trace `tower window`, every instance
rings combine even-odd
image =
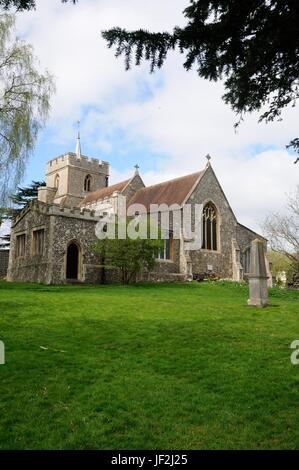
[[[91,177],[92,176],[88,175],[85,177],[84,184],[84,191],[89,192],[91,191]]]
[[[58,173],[55,177],[54,184],[54,186],[57,190],[59,187],[59,182],[60,178]]]
[[[105,178],[105,187],[108,187],[109,183],[109,178],[107,175]]]
[[[216,209],[213,204],[209,203],[204,207],[203,213],[202,226],[203,233],[202,236],[202,248],[208,250],[217,251],[217,213]]]

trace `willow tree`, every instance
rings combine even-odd
[[[32,47],[15,37],[15,16],[8,14],[0,14],[0,208],[7,200],[9,193],[16,189],[24,173],[26,163],[34,148],[39,132],[44,125],[49,114],[50,98],[55,88],[53,78],[49,72],[39,73],[37,60],[34,56]]]

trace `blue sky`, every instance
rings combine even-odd
[[[153,151],[148,141],[142,137],[129,144],[127,141],[125,132],[120,128],[116,128],[109,135],[109,139],[112,143],[111,148],[103,149],[99,152],[91,137],[85,139],[84,130],[80,130],[82,155],[108,160],[111,166],[119,172],[134,171],[134,166],[137,164],[141,167],[143,172],[154,172],[159,170],[159,162],[165,162],[169,157],[165,154]],[[47,161],[69,151],[75,152],[77,136],[77,130],[76,123],[74,123],[72,138],[66,140],[63,144],[55,141],[55,129],[46,128],[41,133],[34,152],[29,161],[23,182],[24,186],[34,180],[44,180],[45,168]],[[100,137],[101,133],[99,129],[97,137]]]
[[[236,134],[233,127],[236,117],[221,99],[224,89],[221,83],[211,83],[198,78],[196,71],[187,72],[182,68],[183,58],[178,52],[171,53],[165,67],[158,73],[150,75],[148,63],[126,73],[122,59],[116,60],[112,50],[108,50],[99,32],[116,25],[132,29],[143,27],[154,31],[167,30],[185,22],[181,12],[188,5],[188,0],[129,0],[80,0],[78,5],[61,5],[60,0],[40,1],[35,12],[17,14],[17,33],[33,46],[42,70],[46,68],[55,75],[57,92],[53,99],[50,119],[42,133],[28,166],[24,184],[34,179],[43,179],[46,161],[75,148],[77,121],[81,121],[82,152],[86,155],[109,161],[111,165],[111,182],[121,181],[132,174],[134,165],[139,163],[145,183],[150,184],[199,170],[205,165],[205,154],[210,153],[215,171],[240,222],[256,229],[269,211],[283,210],[286,193],[293,190],[298,182],[299,166],[294,167],[292,155],[285,150],[285,145],[298,134],[299,113],[297,108],[285,111],[283,123],[258,124],[258,115],[247,116]]]

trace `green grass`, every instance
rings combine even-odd
[[[299,448],[299,366],[290,365],[291,341],[299,338],[299,292],[271,290],[271,306],[265,310],[246,307],[247,287],[230,283],[174,285],[102,286],[93,287],[67,286],[43,286],[0,282],[0,338],[6,344],[6,364],[0,367],[0,449],[234,449],[292,449]]]

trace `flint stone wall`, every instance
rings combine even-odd
[[[33,282],[49,284],[60,284],[66,282],[66,268],[67,246],[75,240],[81,249],[79,273],[79,281],[89,283],[100,282],[100,258],[90,249],[96,240],[95,233],[95,226],[98,219],[92,219],[90,215],[81,214],[79,210],[72,212],[61,211],[56,207],[39,202],[33,204],[23,212],[12,227],[10,256],[9,261],[8,280],[14,281]],[[32,243],[33,243],[33,229],[44,229],[44,250],[42,255],[33,255]],[[26,243],[24,256],[16,257],[16,243],[17,235],[26,234]]]
[[[0,278],[3,278],[7,276],[8,265],[9,257],[9,250],[0,250]]]
[[[255,239],[259,239],[264,242],[264,248],[266,251],[267,245],[267,240],[263,237],[250,229],[238,223],[236,229],[236,239],[241,251],[243,252],[247,249],[251,247],[251,242]]]
[[[235,233],[237,221],[211,167],[209,167],[202,178],[187,202],[189,204],[205,204],[211,201],[215,206],[218,214],[218,230],[217,251],[199,250],[189,252],[192,263],[193,274],[199,274],[207,272],[209,264],[213,267],[213,273],[222,278],[231,278],[233,274],[232,271],[232,240],[235,236]],[[193,212],[192,217],[192,227],[194,231],[195,221]]]
[[[50,277],[51,271],[51,261],[49,257],[49,247],[51,242],[50,237],[50,219],[47,213],[45,204],[39,203],[40,210],[33,206],[22,211],[16,222],[12,224],[10,251],[8,274],[8,280],[15,281],[32,282],[47,283]],[[44,243],[45,249],[43,255],[32,255],[33,229],[44,229],[45,233]],[[17,236],[23,234],[26,236],[25,255],[17,258],[16,249],[16,242]]]

